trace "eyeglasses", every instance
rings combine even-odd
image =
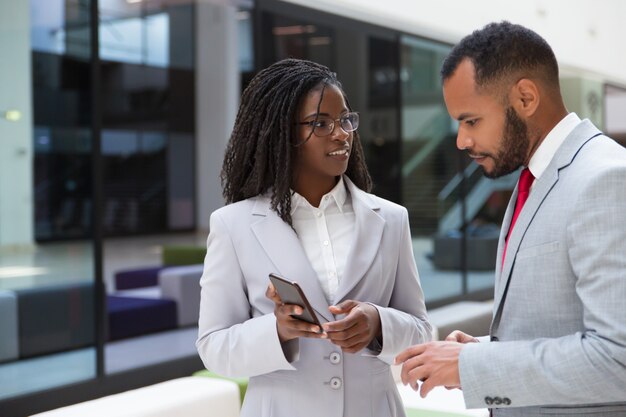
[[[327,136],[333,133],[335,126],[335,122],[339,122],[339,126],[347,133],[355,131],[359,125],[359,114],[355,112],[351,112],[345,114],[338,119],[333,119],[328,117],[322,116],[317,117],[315,120],[296,123],[299,125],[307,125],[312,127],[314,134],[319,137]]]

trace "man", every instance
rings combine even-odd
[[[557,62],[549,45],[536,33],[519,25],[503,22],[490,24],[466,37],[452,50],[442,67],[443,91],[448,113],[459,122],[457,146],[482,166],[486,176],[495,178],[525,167],[504,218],[498,249],[493,318],[489,338],[480,339],[455,330],[445,341],[411,346],[395,359],[402,364],[402,381],[417,390],[417,381],[423,381],[420,395],[425,396],[434,386],[461,387],[467,408],[490,407],[494,416],[626,416],[626,150],[603,134],[587,120],[581,121],[576,114],[567,112],[560,93]]]

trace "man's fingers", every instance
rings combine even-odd
[[[426,344],[415,345],[410,347],[406,349],[396,356],[394,364],[399,364],[404,362],[408,359],[423,353],[426,348]]]
[[[461,332],[457,330],[456,330],[452,332],[445,338],[445,341],[450,341],[461,342]]]
[[[420,393],[421,398],[425,398],[428,394],[436,385],[437,384],[433,383],[431,378],[428,378],[424,380],[425,381],[421,384]]]
[[[411,358],[404,362],[401,371],[401,378],[404,385],[406,385],[417,380],[423,379],[424,376],[423,363],[422,359],[418,356]]]
[[[478,340],[474,337],[461,331],[457,330],[456,330],[452,332],[445,338],[445,341],[449,341],[463,343],[469,343],[478,342]]]

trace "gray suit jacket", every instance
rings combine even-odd
[[[607,416],[626,416],[626,149],[601,133],[586,119],[578,125],[561,146],[543,175],[537,180],[510,236],[505,263],[500,268],[504,239],[512,216],[517,190],[513,194],[502,225],[496,271],[494,314],[491,330],[491,343],[467,344],[461,352],[459,364],[464,397],[468,408],[495,407],[494,416],[576,415]]]
[[[208,369],[227,376],[250,376],[250,380],[241,415],[253,417],[295,417],[300,416],[323,417],[379,417],[404,416],[403,408],[389,367],[396,355],[408,346],[430,340],[432,327],[427,323],[424,301],[414,260],[406,209],[360,190],[344,177],[351,196],[356,220],[355,238],[343,278],[339,285],[336,302],[348,299],[370,302],[376,306],[380,314],[383,337],[382,351],[378,356],[367,350],[354,354],[345,354],[328,340],[303,338],[288,342],[284,353],[278,338],[273,303],[265,297],[269,272],[275,272],[299,283],[313,307],[324,320],[334,320],[317,277],[294,231],[271,210],[269,198],[260,196],[223,207],[212,214],[204,272],[201,281],[201,301],[197,347],[201,358]]]

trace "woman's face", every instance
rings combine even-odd
[[[294,181],[296,185],[316,184],[332,188],[337,181],[337,177],[343,174],[347,169],[353,141],[353,133],[344,131],[340,125],[339,119],[346,115],[349,111],[341,92],[335,85],[326,85],[321,103],[320,98],[322,91],[322,85],[312,90],[304,96],[297,114],[297,143],[302,143],[298,148],[296,159]],[[315,121],[318,126],[327,126],[327,122],[334,123],[334,130],[326,136],[317,136],[312,124],[301,124]]]

